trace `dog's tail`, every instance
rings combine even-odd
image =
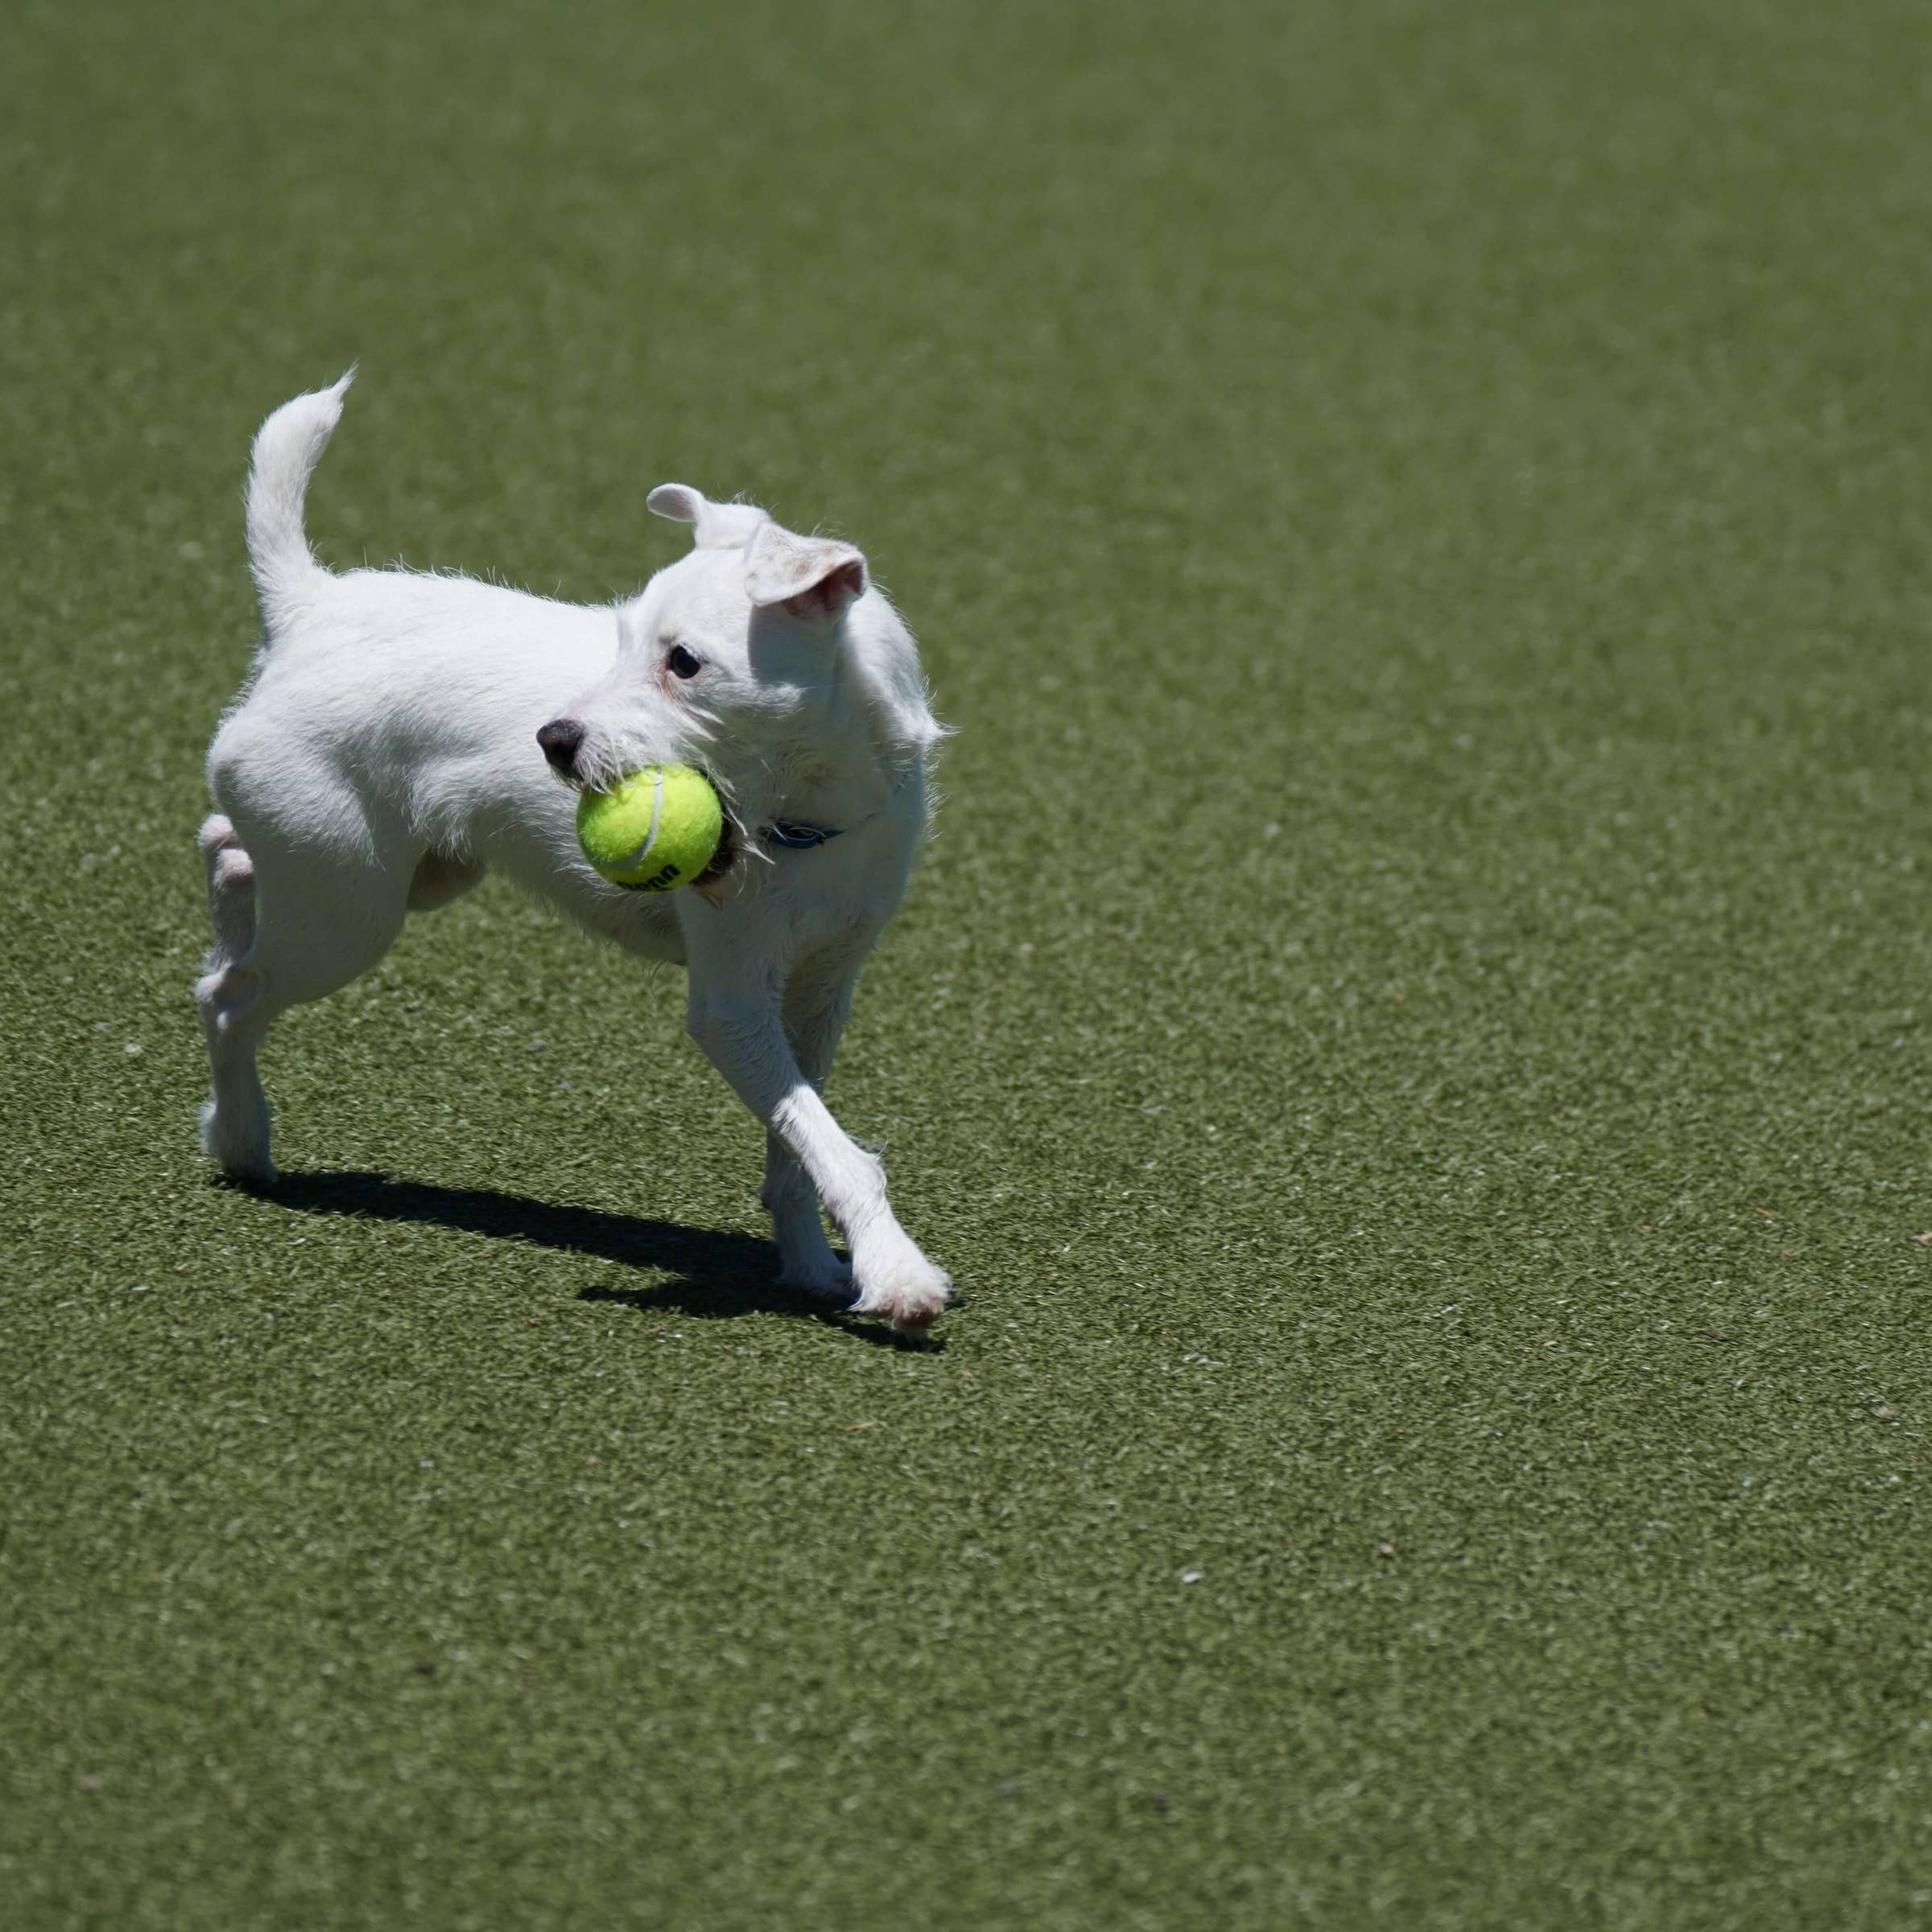
[[[264,613],[270,624],[327,572],[310,547],[304,531],[303,508],[307,486],[340,417],[344,397],[355,373],[353,368],[330,388],[296,397],[275,411],[254,437],[246,496],[246,526],[250,564]]]

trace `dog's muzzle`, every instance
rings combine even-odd
[[[564,778],[575,782],[577,777],[576,762],[586,735],[585,728],[574,719],[556,718],[545,724],[536,733],[537,741],[551,766]]]

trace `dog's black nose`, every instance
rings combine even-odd
[[[574,778],[576,758],[586,736],[584,726],[572,719],[555,718],[539,729],[535,737],[548,762],[562,777]]]

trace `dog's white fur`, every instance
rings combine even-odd
[[[411,912],[444,905],[496,869],[643,959],[687,966],[689,1032],[767,1130],[764,1192],[788,1284],[918,1330],[941,1311],[951,1283],[902,1231],[889,1204],[881,1162],[843,1133],[821,1096],[862,962],[901,899],[927,824],[928,753],[943,734],[929,708],[913,639],[853,547],[787,531],[750,506],[715,504],[678,484],[651,493],[651,509],[694,526],[695,549],[617,607],[576,606],[460,577],[393,570],[331,573],[315,559],[303,530],[305,488],[339,417],[349,378],[276,410],[254,440],[246,526],[265,637],[246,687],[215,735],[207,766],[217,811],[201,828],[215,943],[196,990],[212,1067],[202,1144],[231,1175],[270,1179],[270,1117],[255,1058],[276,1014],[335,991],[378,964]],[[566,774],[574,784],[604,782],[651,762],[700,765],[724,797],[740,853],[720,877],[675,894],[637,893],[605,882],[581,857],[573,832],[576,792],[550,768],[535,733],[547,724],[581,737]],[[769,828],[798,821],[841,835],[810,850],[779,846]],[[820,1203],[847,1241],[849,1266],[828,1242]]]

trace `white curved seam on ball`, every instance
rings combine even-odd
[[[663,798],[665,781],[663,772],[659,770],[653,776],[653,799],[651,822],[646,837],[634,850],[612,869],[615,871],[630,871],[642,865],[654,845],[658,833]]]

